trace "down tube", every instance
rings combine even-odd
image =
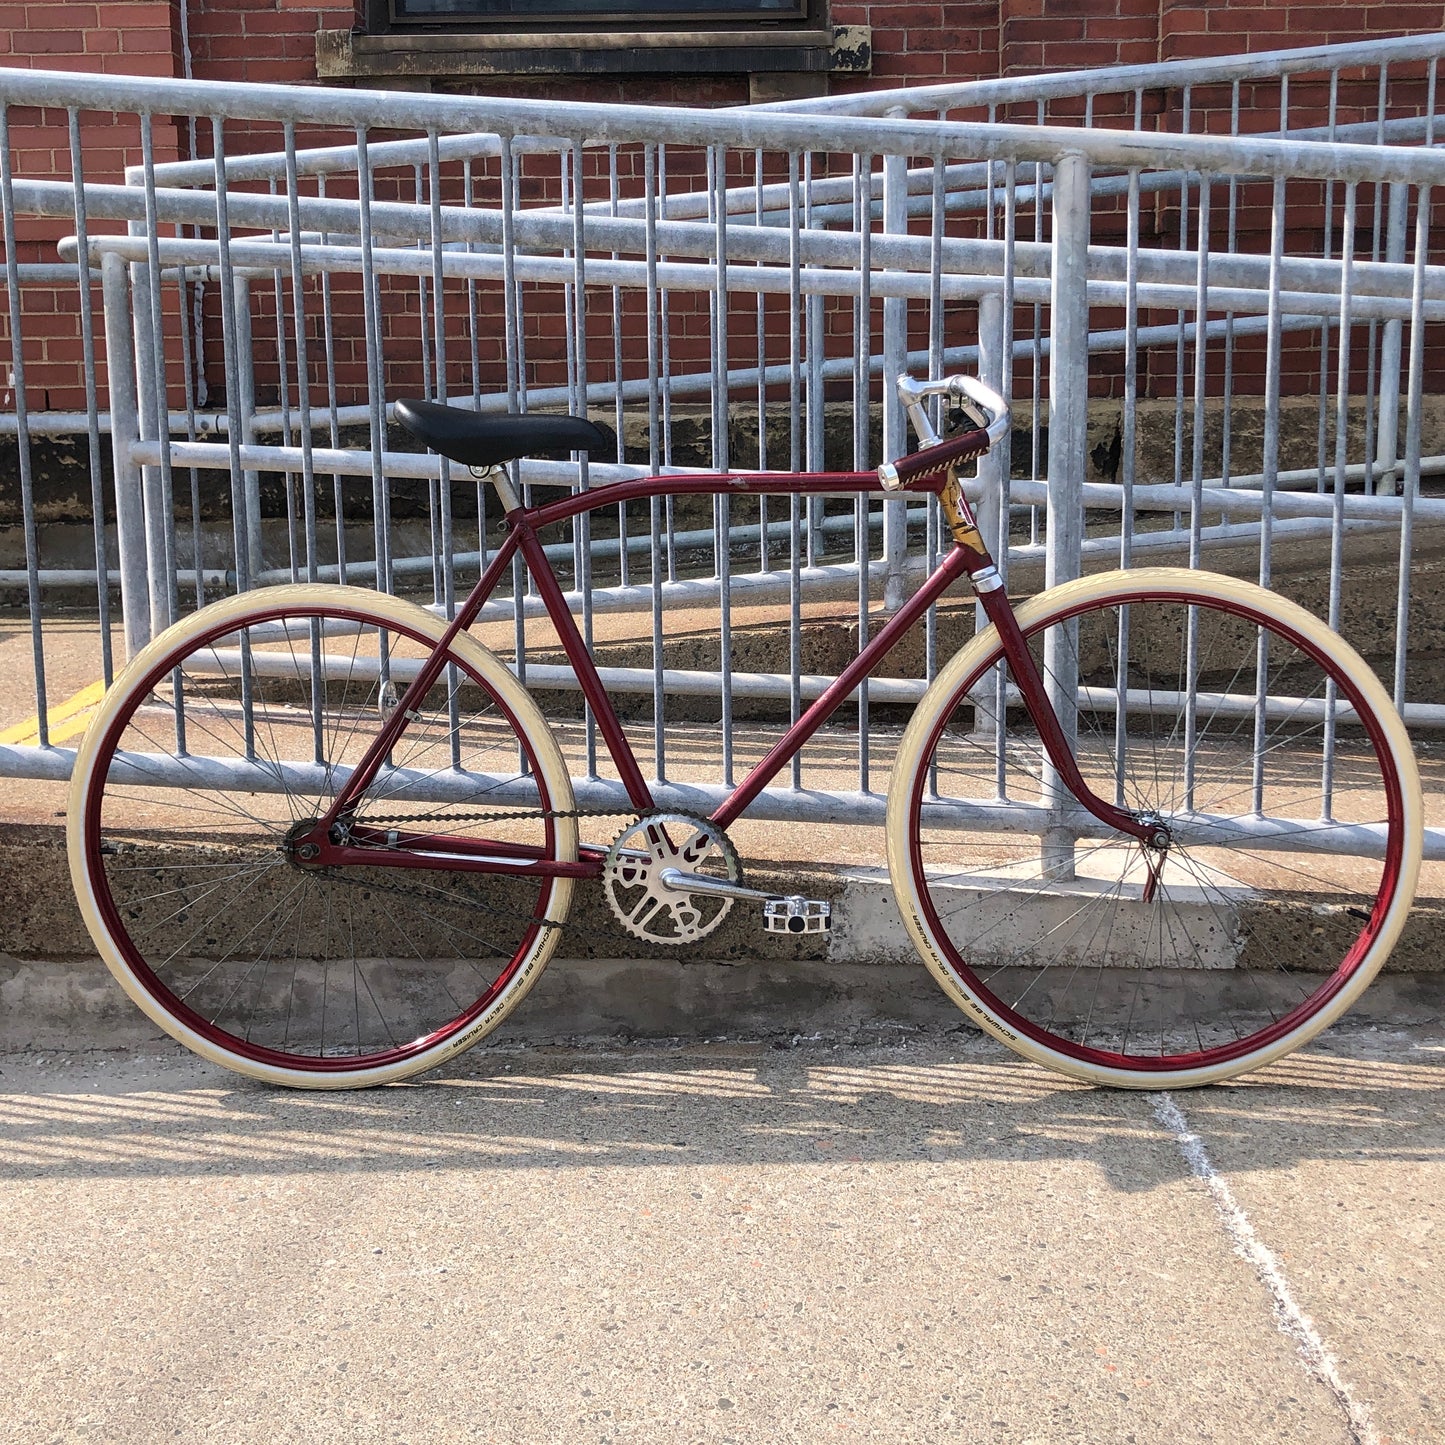
[[[711,819],[724,829],[736,821],[786,763],[806,743],[952,583],[988,561],[958,545],[949,552],[925,582],[839,676],[800,717],[773,749],[758,763],[729,798],[713,814]]]

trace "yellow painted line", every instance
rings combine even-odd
[[[81,735],[88,725],[90,712],[98,705],[105,693],[105,685],[101,680],[82,689],[64,702],[47,710],[48,735],[52,744]],[[0,731],[0,745],[36,746],[39,741],[39,716],[34,715],[25,722]]]
[[[38,738],[38,719],[33,715],[28,721],[19,725],[0,731],[0,745],[17,745],[25,742],[27,738],[31,739]]]

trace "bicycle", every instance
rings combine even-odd
[[[623,931],[686,947],[712,931],[737,902],[760,903],[765,930],[807,933],[830,927],[829,902],[751,889],[726,830],[949,587],[967,577],[989,622],[939,671],[900,738],[886,805],[886,856],[904,926],[935,979],[968,1017],[1020,1054],[1077,1078],[1136,1088],[1215,1082],[1272,1060],[1312,1038],[1353,1004],[1391,950],[1412,902],[1422,848],[1421,790],[1408,736],[1386,692],[1357,653],[1315,616],[1252,584],[1207,572],[1152,568],[1085,576],[1013,606],[958,477],[1008,430],[1008,406],[968,376],[918,384],[903,376],[898,389],[923,446],[874,472],[682,475],[615,482],[525,506],[505,464],[528,454],[600,450],[606,436],[582,417],[492,417],[427,403],[398,403],[397,417],[426,444],[493,483],[506,514],[505,538],[451,622],[398,597],[351,587],[290,584],[210,604],[154,639],[117,678],[78,750],[70,796],[68,846],[75,891],[97,949],[128,994],[164,1030],[206,1058],[274,1083],[327,1088],[395,1081],[441,1063],[493,1031],[523,999],[555,950],[578,881],[599,880]],[[540,529],[622,500],[718,492],[936,496],[953,541],[927,579],[709,816],[660,812],[539,540]],[[572,781],[553,729],[509,666],[467,632],[517,556],[529,571],[632,806],[611,844],[583,842]],[[973,409],[960,434],[940,440],[923,406],[934,395]],[[1015,793],[999,803],[1008,762]]]

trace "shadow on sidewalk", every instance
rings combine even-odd
[[[1173,1141],[1153,1122],[1151,1094],[1089,1089],[1015,1059],[989,1042],[955,1033],[890,1046],[766,1045],[657,1046],[608,1052],[479,1050],[419,1082],[354,1093],[282,1092],[184,1057],[43,1063],[22,1055],[0,1064],[0,1179],[204,1177],[230,1173],[415,1172],[422,1188],[428,1171],[785,1165],[867,1170],[904,1162],[1007,1164],[1093,1163],[1114,1190],[1137,1193],[1180,1178],[1184,1167]],[[1177,1095],[1192,1125],[1245,1159],[1245,1168],[1281,1168],[1302,1160],[1405,1161],[1445,1158],[1445,1050],[1412,1049],[1403,1041],[1384,1058],[1339,1053],[1349,1041],[1336,1039],[1238,1083]]]

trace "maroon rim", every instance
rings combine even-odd
[[[1015,1032],[1056,1053],[1095,1065],[1142,1073],[1171,1073],[1230,1062],[1271,1046],[1325,1007],[1351,979],[1374,940],[1398,883],[1404,850],[1400,820],[1404,795],[1385,736],[1374,711],[1346,678],[1337,677],[1324,653],[1315,644],[1280,621],[1244,604],[1170,591],[1151,590],[1088,600],[1063,612],[1050,615],[1024,633],[1025,638],[1035,636],[1044,625],[1072,619],[1096,607],[1165,602],[1205,606],[1249,620],[1283,636],[1322,666],[1351,704],[1376,749],[1388,801],[1389,825],[1383,872],[1370,917],[1353,944],[1327,981],[1281,1018],[1250,1036],[1215,1048],[1165,1056],[1132,1055],[1077,1044],[1043,1029],[1004,1003],[976,976],[945,931],[928,890],[921,851],[920,822],[923,783],[929,769],[919,769],[909,800],[910,858],[926,923],[945,954],[944,963],[971,994]],[[930,758],[953,710],[952,706],[942,713],[929,734],[923,755]],[[954,697],[964,694],[985,668],[980,668],[963,681]]]
[[[177,998],[137,952],[114,903],[102,860],[100,806],[105,788],[92,786],[87,796],[83,818],[84,847],[88,873],[94,883],[99,908],[111,938],[117,942],[129,968],[150,996],[164,1003],[166,1012],[215,1046],[263,1065],[319,1074],[339,1074],[384,1067],[415,1058],[471,1026],[488,1009],[513,978],[540,929],[535,921],[527,928],[512,959],[488,989],[467,1009],[418,1039],[376,1053],[324,1058],[293,1054],[251,1043],[215,1025]],[[503,713],[526,750],[544,810],[552,805],[536,758],[514,713],[485,681],[456,659]],[[377,618],[361,609],[303,604],[276,608],[269,616],[303,618],[336,617],[373,624]],[[132,716],[134,709],[114,719],[99,744],[93,776],[106,777],[121,734]],[[182,653],[178,648],[153,667],[134,691],[142,697],[175,666]],[[185,655],[238,629],[237,622],[220,622],[185,645]],[[433,640],[406,627],[388,622],[385,629],[429,648]],[[547,877],[536,910],[544,918],[554,881]],[[547,849],[555,850],[555,823],[545,819]],[[264,612],[250,622],[267,620]]]

